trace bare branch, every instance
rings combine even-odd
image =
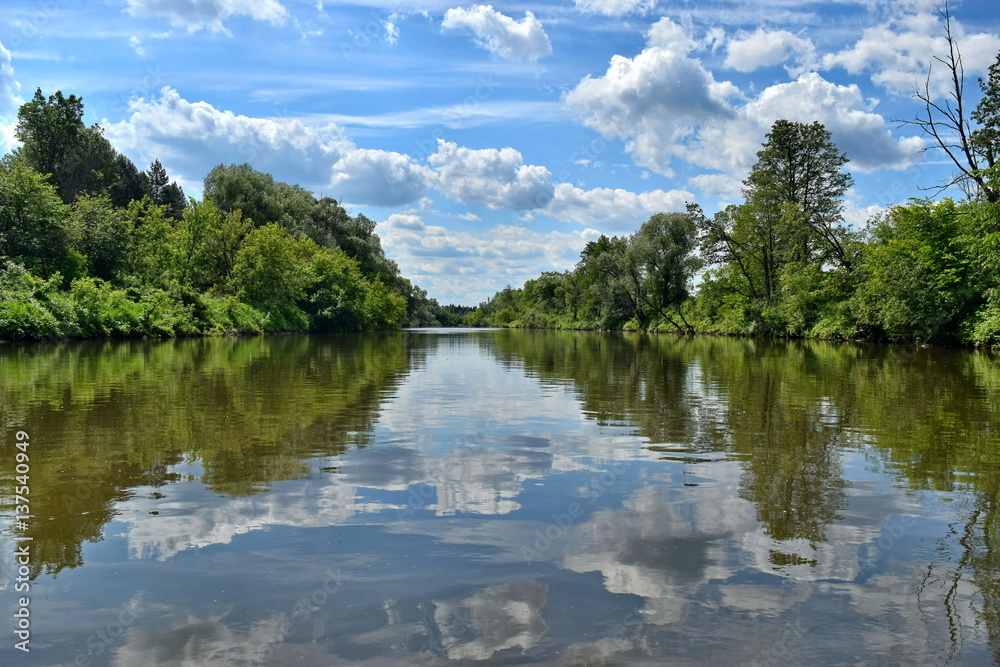
[[[947,67],[950,88],[944,101],[940,102],[935,99],[931,86],[932,66],[929,67],[923,90],[916,90],[913,96],[924,104],[924,112],[913,119],[896,121],[900,126],[917,126],[924,135],[931,138],[934,145],[945,153],[958,170],[956,176],[946,183],[930,189],[940,192],[957,185],[965,192],[976,189],[991,203],[1000,199],[1000,193],[984,178],[973,140],[973,132],[966,112],[964,88],[965,84],[964,64],[960,49],[952,28],[949,5],[946,1],[939,13],[945,21],[945,37],[949,51],[945,57],[935,55],[932,59]],[[970,180],[976,185],[971,187]]]

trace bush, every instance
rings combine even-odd
[[[116,290],[103,280],[87,277],[73,281],[70,292],[80,335],[91,337],[127,337],[143,334],[142,306],[130,300],[124,291]]]
[[[53,295],[58,294],[58,286],[62,278],[58,273],[46,280],[33,276],[23,265],[4,259],[0,265],[0,338],[15,340],[59,338],[64,335],[64,328],[50,307],[50,301]]]

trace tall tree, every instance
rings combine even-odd
[[[80,134],[85,128],[82,118],[83,114],[83,100],[75,95],[64,97],[61,90],[46,98],[38,87],[31,101],[24,104],[19,108],[15,135],[22,144],[19,153],[27,165],[43,174],[55,174],[62,171],[63,162]]]
[[[689,295],[689,287],[693,274],[701,267],[701,261],[695,254],[697,243],[697,228],[692,213],[658,213],[649,218],[631,238],[626,258],[629,266],[635,268],[629,271],[630,279],[634,281],[636,294],[650,312],[663,318],[679,331],[693,333],[694,329],[687,321],[682,310],[682,305]]]
[[[81,195],[71,207],[69,217],[69,230],[72,246],[86,258],[86,269],[90,275],[112,282],[118,281],[126,267],[129,245],[131,241],[129,224],[124,210],[114,207],[107,195]]]
[[[129,158],[122,154],[117,154],[114,160],[114,170],[117,178],[109,188],[109,193],[112,203],[117,207],[126,207],[131,201],[140,200],[145,196],[150,195],[150,188],[148,176],[145,172],[141,172]]]
[[[204,195],[213,199],[221,210],[226,212],[240,210],[245,218],[252,220],[255,225],[262,226],[271,223],[282,223],[284,212],[276,192],[274,177],[269,174],[255,170],[250,164],[217,165],[204,177]]]
[[[116,180],[114,165],[115,152],[103,134],[103,130],[96,124],[88,128],[83,123],[83,100],[75,95],[65,97],[60,90],[46,98],[39,87],[31,100],[20,107],[15,134],[23,145],[14,152],[30,167],[43,174],[48,174],[64,203],[71,203],[79,194],[104,190]]]
[[[158,159],[151,164],[147,174],[147,178],[149,183],[150,195],[156,205],[167,206],[167,214],[174,219],[180,219],[187,204],[182,188],[175,181],[171,182],[166,171]]]
[[[784,207],[790,203],[799,209],[803,225],[789,259],[805,263],[831,261],[850,269],[851,262],[847,252],[842,214],[844,195],[853,182],[851,175],[842,169],[849,159],[834,144],[830,133],[819,121],[808,124],[779,120],[774,123],[762,150],[757,153],[758,159],[744,183],[744,195],[757,213],[777,219],[785,215]]]

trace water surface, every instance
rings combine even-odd
[[[1000,563],[991,548],[1000,516],[1000,365],[985,353],[816,343],[557,332],[421,330],[382,335],[0,345],[2,541],[0,545],[0,613],[10,620],[17,606],[14,540],[31,537],[31,654],[15,650],[12,630],[0,644],[0,663],[40,665],[412,665],[993,664],[1000,651]],[[24,528],[13,524],[15,432],[30,433],[32,517]]]

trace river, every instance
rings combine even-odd
[[[437,329],[378,334],[0,345],[1,494],[0,609],[10,629],[0,635],[0,664],[42,665],[674,665],[994,664],[1000,654],[1000,560],[991,550],[1000,520],[1000,362],[982,352],[813,342],[561,332]],[[26,620],[30,654],[18,648],[18,613]],[[31,513],[19,519],[16,504],[27,500]]]

